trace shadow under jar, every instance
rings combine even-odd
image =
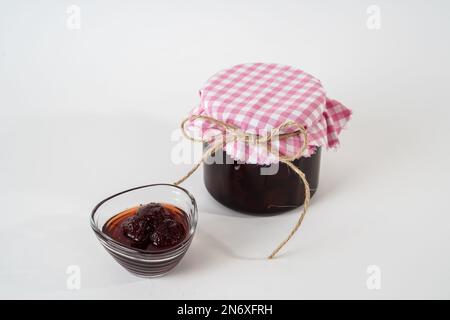
[[[285,212],[303,205],[305,198],[305,191],[304,186],[298,175],[284,163],[279,163],[278,171],[274,170],[275,174],[269,175],[260,174],[262,169],[269,171],[268,166],[253,164],[243,164],[233,160],[221,149],[222,157],[213,154],[204,165],[204,183],[209,193],[220,203],[236,211],[255,214],[273,214]],[[302,157],[293,161],[294,165],[300,169],[305,175],[310,187],[311,197],[315,194],[318,186],[320,166],[321,149],[319,146],[311,157]],[[224,160],[219,163],[213,160],[218,158]]]

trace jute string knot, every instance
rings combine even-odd
[[[309,207],[310,197],[310,188],[304,173],[291,162],[296,159],[300,158],[308,146],[308,141],[307,130],[301,125],[293,121],[287,121],[275,128],[265,135],[261,135],[243,132],[242,130],[235,126],[207,116],[197,115],[193,115],[182,121],[181,128],[183,135],[189,140],[194,142],[209,143],[211,138],[204,137],[200,139],[190,136],[186,128],[186,123],[199,119],[214,125],[218,128],[221,128],[222,133],[219,138],[215,137],[215,142],[211,144],[203,154],[202,157],[186,175],[173,184],[179,185],[191,176],[207,158],[223,147],[227,143],[234,141],[241,141],[253,145],[267,144],[274,140],[280,140],[295,136],[298,136],[303,143],[300,149],[294,155],[281,155],[273,150],[269,146],[268,151],[275,156],[281,162],[285,164],[297,174],[304,185],[305,197],[302,211],[295,225],[286,239],[282,241],[268,257],[268,259],[273,259],[295,234],[301,225]],[[283,133],[286,129],[290,129],[290,133]]]

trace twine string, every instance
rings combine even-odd
[[[280,162],[284,163],[298,175],[304,186],[305,192],[305,198],[302,211],[296,223],[286,239],[279,244],[267,258],[272,260],[279,252],[290,240],[300,227],[307,212],[310,200],[310,188],[304,173],[291,162],[301,157],[308,145],[308,138],[306,129],[301,125],[293,121],[287,121],[275,128],[267,135],[259,135],[244,132],[237,127],[208,116],[198,115],[193,115],[183,120],[181,124],[182,133],[186,139],[191,141],[205,143],[210,141],[206,138],[198,139],[189,135],[185,125],[189,122],[200,119],[221,128],[222,133],[225,133],[225,140],[221,134],[221,138],[216,140],[203,154],[201,158],[186,175],[174,183],[174,185],[179,185],[189,178],[200,166],[204,162],[213,154],[220,149],[227,143],[231,141],[243,141],[247,143],[255,145],[266,144],[270,142],[274,139],[285,139],[289,137],[298,136],[303,142],[301,148],[294,154],[290,156],[281,155],[269,148],[269,152],[276,156]],[[288,133],[282,133],[282,131],[293,127],[297,129]]]

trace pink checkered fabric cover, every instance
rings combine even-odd
[[[210,78],[200,91],[200,105],[191,111],[191,115],[205,115],[238,127],[244,132],[256,134],[263,134],[289,120],[294,121],[302,125],[307,129],[308,137],[308,148],[303,155],[307,157],[315,152],[316,147],[321,146],[333,148],[339,145],[338,135],[351,117],[351,111],[336,100],[328,99],[319,80],[299,69],[287,65],[259,63],[250,63],[237,65],[219,72]],[[233,159],[247,163],[268,164],[278,161],[264,146],[256,146],[240,141],[228,143],[225,147],[226,151]],[[301,139],[296,136],[272,142],[272,150],[276,149],[281,155],[291,155],[297,153],[302,144]],[[202,137],[206,135],[217,134],[219,129],[207,121],[199,119],[188,123],[187,128],[194,135]]]

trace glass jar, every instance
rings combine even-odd
[[[321,148],[330,149],[339,146],[339,135],[351,116],[351,111],[338,101],[328,97],[319,79],[293,66],[270,63],[255,62],[235,65],[218,72],[208,79],[199,91],[200,101],[183,124],[184,133],[190,140],[206,142],[217,135],[231,135],[232,140],[224,139],[225,162],[211,162],[212,158],[216,159],[220,154],[210,157],[204,167],[204,178],[206,187],[214,198],[226,206],[239,211],[254,213],[276,213],[290,210],[304,204],[304,187],[300,175],[287,165],[280,162],[278,172],[272,175],[262,174],[265,170],[264,163],[268,163],[274,159],[266,156],[275,151],[286,159],[300,153],[305,155],[292,163],[305,174],[312,196],[318,187]],[[302,151],[303,133],[308,136],[306,150]],[[270,144],[266,146],[260,145],[265,141]],[[315,154],[310,153],[315,146],[316,150]],[[271,152],[264,155],[266,149]],[[237,162],[230,159],[241,160]]]
[[[304,186],[298,175],[284,163],[279,163],[277,171],[274,167],[273,174],[262,174],[265,168],[269,173],[272,169],[262,165],[241,163],[234,161],[221,149],[222,157],[213,154],[204,164],[204,183],[209,193],[219,202],[227,207],[237,211],[256,214],[273,214],[288,211],[303,205],[305,198]],[[321,149],[319,146],[314,154],[309,157],[302,157],[293,161],[294,165],[304,172],[310,187],[311,197],[315,194],[318,186],[320,166]],[[224,159],[218,162],[217,159]]]

